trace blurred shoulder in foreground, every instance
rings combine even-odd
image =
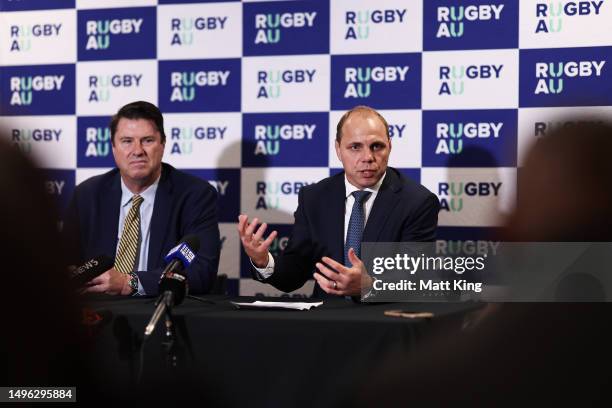
[[[43,386],[76,385],[78,378],[86,378],[79,356],[84,345],[79,327],[79,308],[74,294],[70,287],[57,229],[58,216],[51,198],[45,191],[41,171],[17,149],[4,142],[0,142],[0,223],[2,230],[0,249],[3,262],[3,294],[0,298],[3,312],[3,334],[0,338],[1,348],[6,356],[2,366],[2,384],[18,386]]]

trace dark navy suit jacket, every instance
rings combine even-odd
[[[343,264],[344,258],[345,177],[343,172],[301,189],[298,196],[298,207],[294,214],[295,220],[292,232],[287,246],[281,256],[274,257],[275,265],[273,274],[268,279],[261,279],[258,274],[254,273],[256,279],[272,285],[281,291],[288,292],[298,289],[311,279],[315,270],[315,264],[325,255]],[[388,167],[385,178],[375,199],[362,236],[362,242],[421,242],[434,241],[435,237],[440,206],[438,198],[423,186],[407,178],[394,168]],[[325,292],[315,283],[313,297],[326,297]]]
[[[148,270],[136,272],[147,295],[157,294],[160,276],[165,264],[163,258],[186,234],[194,234],[199,237],[200,247],[195,260],[187,270],[189,289],[190,293],[206,293],[211,289],[216,278],[220,253],[220,237],[217,218],[217,194],[215,189],[206,181],[179,171],[166,163],[162,163],[162,172],[156,194],[151,222],[148,258]],[[98,255],[106,255],[114,258],[118,241],[118,224],[122,191],[119,170],[115,168],[107,173],[90,178],[76,187],[64,223],[64,234],[68,248],[72,255],[72,263],[79,264]]]

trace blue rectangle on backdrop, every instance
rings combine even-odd
[[[264,167],[275,166],[298,167],[302,166],[311,167],[328,167],[329,130],[328,126],[329,116],[325,111],[321,113],[283,113],[243,114],[242,165],[250,167]]]
[[[520,107],[588,106],[612,105],[612,47],[590,47],[588,48],[541,49],[520,50],[520,91],[519,95]]]
[[[399,168],[396,170],[398,170],[404,175],[410,179],[418,183],[420,183],[421,177],[421,170],[418,168]]]
[[[251,3],[243,3],[243,44],[245,56],[268,55],[318,54],[329,52],[329,33],[330,29],[329,0],[320,0],[318,1],[294,1]]]
[[[75,8],[75,0],[0,0],[0,11],[17,11],[36,10],[59,9],[64,9]]]
[[[53,169],[44,169],[42,173],[46,187],[46,190],[51,196],[56,203],[57,207],[60,212],[59,216],[61,217],[67,209],[75,187],[75,170]]]
[[[109,127],[110,117],[104,116],[98,117],[77,117],[77,166],[93,168],[114,167],[115,163],[112,152],[111,136]]]
[[[75,64],[59,64],[57,65],[42,65],[22,66],[0,67],[0,115],[34,115],[75,114]]]
[[[456,50],[518,48],[519,5],[518,0],[491,1],[483,0],[471,0],[458,2],[454,0],[426,0],[424,4],[424,20],[423,34],[424,50]]]
[[[211,59],[205,60],[159,61],[159,108],[165,112],[210,112],[241,111],[241,59]]]
[[[276,230],[278,234],[269,248],[269,252],[275,257],[281,255],[287,244],[294,225],[282,224],[268,224],[264,237],[268,238],[268,234]],[[248,278],[252,277],[253,268],[249,258],[241,247],[240,253],[241,261],[240,276],[244,278]],[[265,220],[260,220],[260,222],[265,222]]]
[[[336,110],[350,109],[356,105],[367,105],[377,109],[417,109],[421,107],[421,53],[405,53],[403,54],[379,54],[335,56],[331,56],[331,109]]]
[[[447,243],[450,254],[460,254],[459,250],[463,248],[465,250],[464,254],[469,252],[469,246],[477,246],[479,241],[496,241],[503,237],[504,228],[500,227],[448,227],[438,226],[436,234],[436,239],[438,240],[455,241]]]
[[[240,169],[181,169],[184,171],[209,182],[215,187],[218,193],[218,221],[226,223],[230,222],[232,223],[237,222],[237,218],[240,213]]]
[[[517,110],[446,110],[442,111],[423,111],[422,144],[422,166],[445,167],[512,167],[516,166],[517,144],[517,128],[518,114]]]
[[[156,59],[156,40],[157,36],[156,17],[156,7],[140,7],[136,8],[115,8],[78,11],[78,61],[101,60]]]

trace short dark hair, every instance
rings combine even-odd
[[[383,116],[378,112],[374,109],[368,106],[363,105],[359,105],[354,107],[345,113],[343,115],[339,121],[337,125],[336,132],[336,142],[340,143],[342,135],[341,131],[344,124],[353,113],[371,113],[378,117],[385,127],[385,131],[388,139],[390,140],[389,126],[387,122]]]
[[[158,107],[151,103],[144,101],[136,101],[125,105],[119,109],[119,110],[116,114],[112,116],[110,123],[111,139],[112,144],[114,145],[114,138],[118,124],[121,118],[132,119],[145,119],[153,122],[160,134],[161,138],[161,143],[164,144],[166,140],[166,136],[164,132],[163,117]]]

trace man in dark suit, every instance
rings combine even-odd
[[[117,168],[87,180],[76,187],[64,225],[64,232],[75,260],[79,263],[102,254],[115,257],[115,266],[90,282],[87,291],[126,295],[136,294],[155,294],[164,264],[164,257],[187,233],[199,236],[200,247],[195,260],[187,271],[189,289],[193,293],[207,293],[216,279],[220,250],[220,241],[217,217],[217,194],[213,187],[205,181],[177,170],[171,166],[161,162],[165,145],[162,114],[157,107],[147,102],[138,101],[124,106],[113,117],[110,124],[112,149]]]
[[[282,255],[274,257],[267,251],[277,234],[275,230],[264,240],[267,223],[260,224],[257,218],[249,222],[247,215],[240,215],[238,229],[242,244],[256,270],[254,278],[286,292],[296,290],[312,277],[316,280],[313,296],[320,297],[327,295],[356,296],[360,294],[362,285],[368,284],[363,264],[359,258],[361,242],[409,242],[434,240],[440,204],[436,196],[421,185],[410,180],[396,170],[387,166],[391,145],[387,122],[379,113],[369,107],[359,106],[345,113],[338,124],[335,145],[337,155],[343,165],[343,172],[300,190],[294,225],[288,244]]]

